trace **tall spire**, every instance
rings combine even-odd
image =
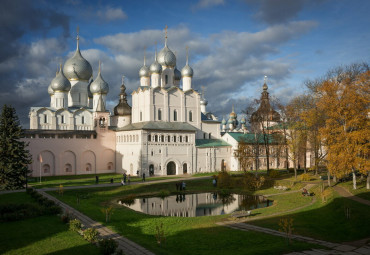
[[[144,47],[144,67],[146,64],[146,47]],[[123,75],[123,77],[124,77],[124,76]],[[123,83],[123,80],[122,81]]]
[[[167,29],[168,31],[168,27],[166,24],[165,29],[165,46],[167,46],[167,31],[168,33]]]
[[[189,48],[190,47],[186,46],[186,65],[188,65],[188,54]]]
[[[267,77],[265,74],[264,79],[263,90],[266,91],[267,91],[268,88],[267,83]]]
[[[77,38],[76,36],[77,44],[77,50],[79,50],[79,26],[77,26]]]
[[[157,60],[157,42],[155,42],[155,63]]]
[[[101,72],[101,61],[99,59],[99,65],[98,74],[102,73]]]

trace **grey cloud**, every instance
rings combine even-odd
[[[199,0],[199,2],[192,6],[192,10],[194,11],[202,9],[210,8],[211,7],[225,4],[225,0]]]
[[[295,18],[306,6],[322,2],[324,0],[311,0],[313,1],[305,0],[246,0],[247,4],[258,9],[257,13],[256,13],[254,17],[269,24],[274,24],[285,23]]]
[[[108,6],[103,9],[105,10],[100,10],[97,12],[97,16],[102,20],[105,21],[122,20],[128,19],[127,18],[127,14],[120,8],[115,8]]]

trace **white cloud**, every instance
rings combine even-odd
[[[199,0],[199,2],[193,6],[193,10],[203,9],[225,4],[225,0]]]
[[[127,14],[120,8],[115,8],[107,6],[103,11],[99,10],[97,13],[98,17],[103,20],[106,21],[120,20],[124,20],[127,19]]]

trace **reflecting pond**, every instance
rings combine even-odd
[[[228,214],[240,210],[251,210],[271,206],[273,201],[267,199],[263,196],[244,195],[234,194],[210,193],[199,193],[195,194],[182,194],[170,196],[164,198],[158,197],[137,198],[120,200],[117,202],[121,205],[126,206],[136,211],[152,215],[172,216],[183,217],[192,217],[218,215]]]

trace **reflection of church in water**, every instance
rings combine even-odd
[[[198,194],[180,194],[163,198],[156,197],[148,198],[141,198],[135,199],[132,205],[127,206],[135,211],[142,212],[146,214],[168,216],[187,217],[210,216],[229,214],[238,210],[249,210],[268,206],[272,204],[272,201],[266,199],[262,196],[253,196],[233,194],[225,196],[215,193],[200,193]]]

